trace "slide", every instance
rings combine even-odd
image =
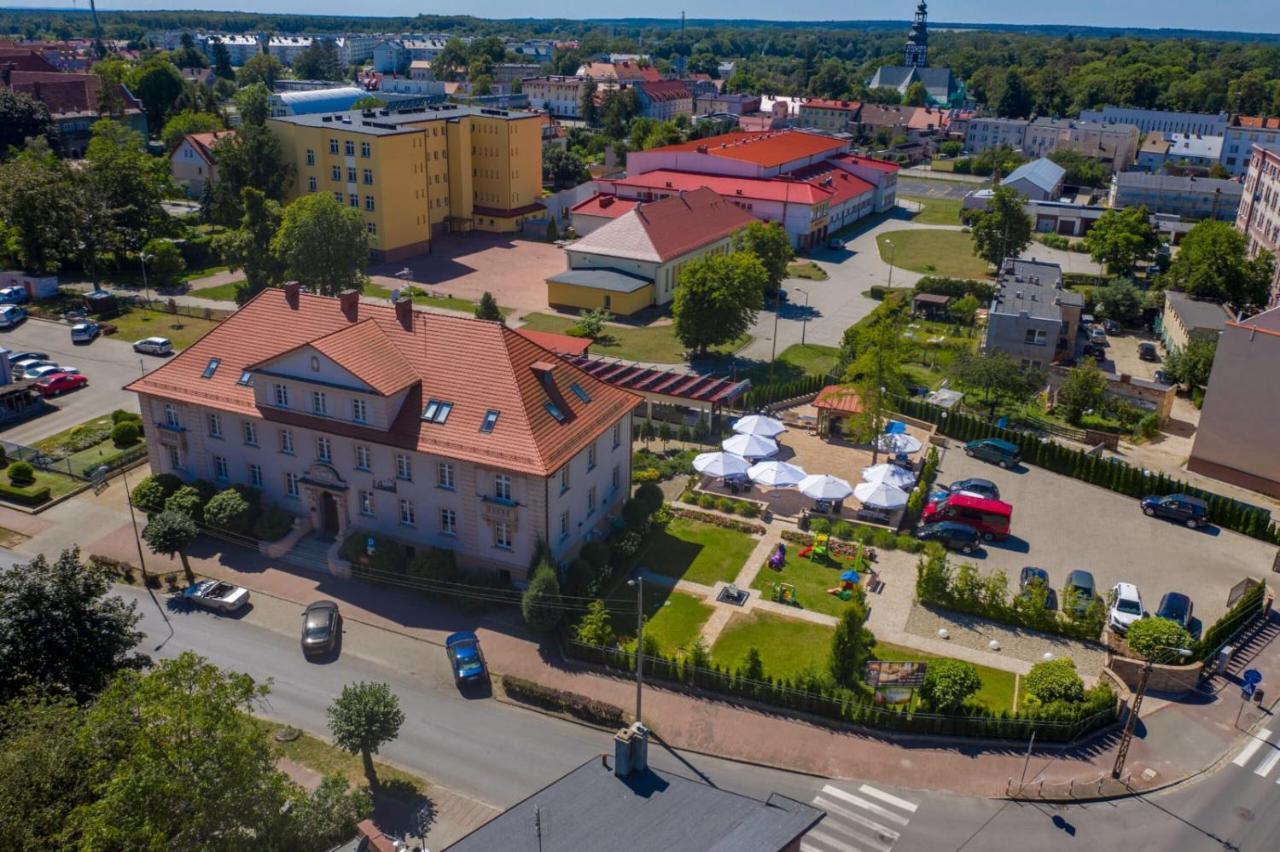
[[[810,545],[803,548],[797,553],[800,558],[807,558],[813,550],[813,546]]]

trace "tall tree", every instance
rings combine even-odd
[[[1023,197],[1011,188],[1002,186],[996,189],[988,201],[986,208],[973,216],[971,230],[976,253],[994,266],[998,272],[1006,257],[1015,257],[1031,243],[1032,222],[1023,209]]]
[[[997,401],[1003,398],[1019,404],[1024,403],[1044,388],[1046,379],[1043,372],[1034,368],[1024,368],[1008,353],[997,350],[983,355],[965,353],[956,358],[949,370],[951,377],[963,387],[981,393],[983,402],[994,410]]]
[[[300,79],[321,80],[343,80],[343,70],[334,43],[328,39],[318,39],[313,41],[310,47],[300,52],[294,59],[292,65],[294,74]]]
[[[868,613],[863,587],[854,585],[852,597],[842,613],[833,635],[830,664],[831,675],[838,684],[852,689],[862,681],[863,672],[876,640],[871,631],[865,627]]]
[[[1089,250],[1091,258],[1097,262],[1105,262],[1109,272],[1116,275],[1130,275],[1139,261],[1150,259],[1159,245],[1159,239],[1150,223],[1147,209],[1143,206],[1106,210],[1083,238],[1084,246]]]
[[[1202,388],[1208,385],[1213,363],[1216,355],[1217,341],[1193,336],[1186,346],[1169,354],[1165,364],[1166,370],[1174,380],[1193,388]]]
[[[242,270],[245,274],[245,284],[236,291],[236,303],[242,304],[267,287],[279,281],[283,270],[272,244],[282,218],[280,206],[257,190],[247,186],[242,192],[242,207],[244,211],[238,227],[215,238],[215,246],[230,268]]]
[[[268,112],[266,87],[252,85],[236,95],[242,121],[235,134],[224,137],[214,145],[213,154],[218,166],[218,180],[215,186],[213,212],[215,222],[226,225],[233,225],[241,220],[245,210],[242,205],[244,189],[251,188],[273,201],[280,202],[293,178],[293,167],[285,162],[282,145],[278,136],[264,125]]]
[[[1103,401],[1106,389],[1106,379],[1094,364],[1089,363],[1071,369],[1066,379],[1058,390],[1057,404],[1070,424],[1079,425],[1086,411],[1097,408]]]
[[[344,687],[342,693],[327,709],[329,724],[335,742],[340,748],[361,756],[365,773],[371,788],[377,789],[379,783],[372,757],[382,746],[396,738],[406,718],[399,706],[398,698],[386,683],[358,682]]]
[[[237,82],[243,87],[261,83],[269,90],[273,89],[277,80],[285,75],[284,68],[279,59],[267,53],[261,53],[253,55],[242,65],[236,75]]]
[[[768,281],[768,272],[758,258],[745,252],[734,252],[727,255],[705,255],[688,262],[680,272],[672,306],[675,334],[682,344],[698,355],[704,355],[709,347],[734,341],[749,331],[761,306]]]
[[[902,104],[906,106],[925,106],[929,104],[929,95],[926,87],[921,81],[915,81],[907,89],[902,98]]]
[[[185,89],[185,81],[177,67],[163,57],[152,57],[131,72],[130,79],[130,89],[142,102],[148,125],[152,132],[158,132],[163,126],[176,101]]]
[[[99,692],[119,669],[142,665],[147,659],[132,651],[143,635],[135,629],[139,618],[135,605],[110,594],[110,584],[103,575],[84,566],[78,548],[70,548],[51,563],[43,554],[0,573],[0,700],[9,700],[29,688],[47,695],[63,693],[83,702]]]
[[[141,533],[143,539],[153,553],[179,557],[188,583],[195,583],[195,578],[189,563],[186,551],[199,535],[199,529],[195,521],[187,515],[174,511],[164,511],[151,517]]]
[[[912,349],[909,340],[904,337],[905,317],[899,312],[891,312],[883,315],[856,331],[853,341],[845,340],[845,347],[853,358],[846,369],[845,378],[854,384],[862,410],[850,420],[856,440],[872,441],[880,432],[890,404],[889,397],[906,395],[907,379],[902,367]],[[873,450],[873,456],[879,453]]]
[[[503,322],[503,315],[499,306],[493,294],[487,290],[482,293],[481,299],[477,302],[474,313],[476,318],[485,320]]]
[[[552,147],[543,153],[543,182],[549,183],[555,191],[574,187],[590,179],[590,174],[584,162],[578,154],[562,148]]]
[[[7,88],[0,88],[0,162],[24,147],[28,138],[36,137],[43,138],[52,146],[56,141],[55,129],[46,105],[23,92],[16,92]]]
[[[521,602],[523,618],[530,629],[538,633],[547,633],[554,629],[562,617],[560,584],[554,568],[544,561],[536,567]]]
[[[235,72],[231,64],[229,51],[224,43],[219,40],[213,42],[211,50],[213,60],[212,65],[215,75],[220,79],[235,80]]]
[[[58,158],[42,142],[26,149],[0,167],[0,219],[9,224],[10,252],[20,265],[33,272],[56,273],[64,264],[78,259],[82,232],[80,225],[85,211],[79,204],[81,184],[68,164]]]
[[[580,103],[580,111],[583,122],[588,127],[595,127],[599,121],[599,111],[595,99],[597,91],[597,82],[593,79],[589,79],[582,84],[579,97]]]
[[[285,208],[280,227],[272,244],[288,278],[295,280],[323,295],[335,295],[347,289],[362,289],[365,282],[364,270],[368,259],[368,236],[363,218],[359,211],[341,204],[327,194],[310,194],[299,198]]]
[[[172,227],[172,221],[160,204],[172,190],[167,161],[148,155],[143,148],[143,139],[139,133],[114,120],[101,119],[94,123],[81,176],[86,192],[105,207],[111,223],[110,234],[98,234],[105,249],[120,252],[137,252],[151,237],[165,233]]]
[[[222,130],[224,126],[221,117],[215,113],[187,111],[173,115],[166,123],[160,134],[160,140],[171,153],[176,148],[187,134],[211,132]]]
[[[466,44],[456,36],[448,39],[432,64],[437,79],[448,81],[457,81],[468,67],[470,60]]]
[[[1104,318],[1123,324],[1132,324],[1138,319],[1142,312],[1143,295],[1128,278],[1117,277],[1113,279],[1105,286],[1093,292]]]
[[[850,79],[845,65],[837,59],[831,58],[823,61],[811,78],[809,86],[810,93],[818,97],[832,99],[839,99],[847,96],[850,88]]]
[[[1242,312],[1249,313],[1266,306],[1275,262],[1271,253],[1263,251],[1251,259],[1247,257],[1247,238],[1231,224],[1219,221],[1205,220],[1196,224],[1184,237],[1179,250],[1162,278],[1168,286],[1184,291],[1196,297],[1226,301]]]
[[[794,254],[789,237],[779,223],[755,220],[734,235],[731,242],[732,251],[746,252],[756,257],[764,267],[768,277],[765,291],[772,292],[780,288],[782,282],[787,276],[788,266],[794,258]]]
[[[996,105],[996,112],[999,117],[1022,118],[1029,116],[1034,102],[1034,97],[1028,90],[1025,80],[1020,72],[1014,68],[1006,73],[1000,95]]]

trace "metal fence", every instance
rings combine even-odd
[[[81,481],[91,481],[97,476],[101,476],[128,466],[147,455],[146,443],[141,441],[133,447],[96,454],[75,453],[66,455],[52,455],[41,451],[37,448],[0,440],[9,462],[26,461],[37,469],[66,475]]]

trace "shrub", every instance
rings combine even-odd
[[[558,625],[562,614],[560,585],[554,569],[548,564],[544,562],[536,568],[521,601],[522,614],[527,626],[535,632],[543,634],[548,633]]]
[[[760,513],[760,507],[756,503],[748,501],[740,501],[738,513],[745,517],[752,518],[757,517]]]
[[[924,543],[910,535],[903,534],[895,537],[895,545],[896,549],[909,553],[919,553],[923,548]]]
[[[122,422],[142,422],[142,418],[140,414],[122,409],[116,409],[111,412],[111,418],[113,425],[117,425]]]
[[[616,636],[611,621],[611,616],[602,600],[594,600],[590,604],[586,613],[574,628],[574,634],[577,641],[588,644],[600,646],[610,646],[615,644]]]
[[[951,659],[942,659],[929,661],[924,681],[920,689],[920,697],[927,707],[937,712],[952,713],[960,710],[968,699],[981,688],[982,683],[976,667],[967,662]]]
[[[253,527],[255,517],[256,503],[252,503],[234,488],[228,488],[214,495],[204,507],[204,519],[207,524],[236,533],[245,534]]]
[[[726,513],[732,513],[734,508],[734,503],[735,501],[727,497],[719,497],[715,499],[714,506],[717,510]]]
[[[626,725],[626,718],[622,709],[614,705],[569,692],[547,687],[532,681],[510,676],[502,676],[502,685],[509,698],[546,709],[566,713],[589,723],[616,730]]]
[[[449,550],[432,547],[418,553],[406,566],[406,574],[411,577],[429,582],[440,583],[452,582],[458,577],[458,570],[454,553]],[[448,590],[440,587],[427,590],[431,595],[444,597],[448,595]]]
[[[1171,649],[1186,649],[1191,647],[1192,639],[1188,632],[1179,624],[1167,618],[1150,617],[1141,619],[1130,626],[1127,632],[1126,641],[1130,649],[1143,658],[1166,663],[1174,663],[1181,662],[1181,658]]]
[[[851,522],[841,520],[833,524],[831,528],[831,535],[837,538],[843,539],[847,541],[852,540],[855,531],[855,527]]]
[[[897,536],[894,531],[883,528],[875,528],[872,534],[871,540],[873,545],[879,549],[888,550],[894,550],[897,546]]]
[[[588,562],[592,568],[598,571],[606,567],[609,562],[610,554],[609,547],[605,542],[598,540],[593,540],[584,544],[580,553],[580,557]]]
[[[8,478],[10,483],[15,486],[22,487],[30,485],[35,482],[35,473],[34,469],[30,463],[23,461],[19,461],[8,466]]]
[[[21,486],[0,482],[0,499],[24,505],[33,506],[49,501],[51,494],[51,487],[46,485],[37,487],[33,485]]]
[[[825,533],[829,534],[832,528],[831,520],[823,517],[809,517],[808,527],[810,532],[817,533]]]
[[[114,447],[125,448],[136,444],[140,438],[141,432],[138,423],[131,421],[124,421],[117,423],[112,429],[111,436]]]
[[[183,485],[166,500],[164,506],[164,511],[181,514],[199,523],[203,522],[203,511],[206,501],[201,489],[193,485]]]
[[[1153,413],[1149,413],[1142,417],[1134,428],[1134,433],[1136,437],[1143,439],[1149,440],[1155,437],[1159,430],[1159,418],[1157,414]]]
[[[292,528],[294,517],[278,507],[273,505],[268,505],[260,508],[253,523],[252,534],[258,541],[272,542],[280,540],[288,534]]]
[[[646,510],[650,516],[663,506],[664,498],[661,488],[651,483],[646,483],[637,488],[633,499],[639,502]]]
[[[626,560],[635,556],[643,546],[645,541],[645,535],[637,530],[626,530],[612,539],[610,543],[614,554],[621,560]]]
[[[178,477],[172,474],[160,474],[147,477],[140,481],[132,490],[132,501],[135,507],[148,514],[155,514],[163,511],[165,502],[183,483]]]
[[[716,499],[715,495],[704,492],[696,494],[696,504],[702,508],[709,509],[716,507]]]
[[[1024,689],[1044,705],[1057,701],[1078,702],[1084,699],[1084,684],[1076,670],[1074,660],[1065,657],[1035,663],[1024,679]]]
[[[752,504],[744,500],[733,500],[732,513],[745,516],[750,509]]]
[[[658,469],[654,468],[635,469],[632,474],[632,481],[636,483],[653,483],[658,481],[662,478],[661,473]]]

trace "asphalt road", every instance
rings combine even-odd
[[[325,708],[344,684],[358,680],[385,680],[398,695],[409,719],[400,736],[380,757],[464,794],[501,807],[509,806],[610,746],[608,734],[504,704],[486,696],[464,696],[454,687],[441,649],[348,622],[344,648],[334,660],[312,664],[301,658],[296,635],[256,623],[267,615],[280,616],[286,604],[261,598],[244,618],[224,617],[201,611],[169,611],[172,635],[146,591],[135,587],[119,587],[121,596],[138,602],[147,635],[143,649],[161,658],[192,649],[224,668],[246,672],[272,685],[262,715],[325,735]],[[650,752],[653,766],[705,781],[727,790],[761,799],[774,791],[827,809],[828,817],[802,847],[810,852],[976,850],[1049,850],[1115,848],[1130,850],[1274,850],[1280,833],[1280,785],[1258,773],[1274,746],[1263,744],[1242,767],[1228,763],[1221,772],[1164,794],[1121,802],[1068,806],[1010,803],[889,787],[871,779],[834,781],[668,750],[655,743]],[[397,660],[394,669],[377,662],[374,657]],[[1038,771],[1033,758],[1029,778]]]

